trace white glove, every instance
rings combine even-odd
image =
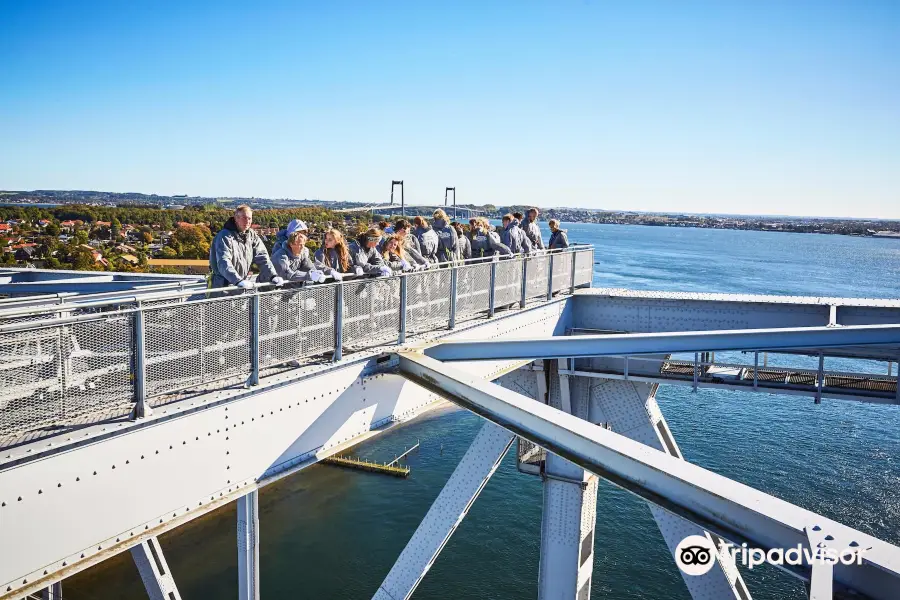
[[[331,274],[332,278],[336,281],[342,281],[344,275],[337,271],[333,270]]]
[[[319,283],[324,282],[326,279],[324,272],[317,270],[312,270],[307,273],[309,277],[312,282]]]
[[[277,276],[273,278],[272,277],[271,283],[275,285],[276,286],[280,286],[284,285],[285,281],[282,277]]]
[[[242,289],[251,289],[255,287],[255,286],[254,282],[246,279],[237,283],[237,287],[241,288]]]
[[[498,253],[494,253],[492,259],[493,262],[499,262],[500,259],[500,255]]]
[[[360,276],[362,276],[364,273],[363,268],[359,266],[356,266],[355,269],[355,275]]]
[[[405,259],[401,259],[400,262],[401,266],[404,271],[407,271],[411,269],[410,265]]]
[[[392,271],[389,267],[385,266],[381,266],[383,267],[380,267],[380,276],[385,277],[391,276],[392,275]]]

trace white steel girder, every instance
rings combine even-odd
[[[161,534],[244,495],[256,488],[304,467],[434,406],[438,396],[390,371],[397,359],[379,360],[374,352],[367,358],[311,367],[261,380],[261,385],[252,389],[223,389],[155,409],[154,415],[138,423],[103,424],[3,451],[0,457],[0,540],[17,540],[16,544],[0,543],[0,598],[19,598],[110,557],[151,536]],[[495,318],[447,335],[473,337],[548,335],[565,330],[565,300]],[[491,380],[524,364],[515,360],[457,363],[459,368]],[[79,514],[80,527],[71,527],[71,513]]]
[[[836,564],[832,570],[834,586],[855,591],[876,599],[893,599],[900,584],[900,548],[868,535],[615,433],[539,403],[496,385],[471,376],[453,367],[420,354],[400,353],[399,369],[405,376],[521,436],[630,491],[735,543],[745,542],[763,551],[801,547],[806,551],[811,550],[810,529],[828,540],[837,540],[841,548],[860,548],[866,552],[860,564]],[[808,566],[783,567],[788,572],[808,581],[812,569]]]
[[[150,600],[181,600],[176,584],[167,564],[164,555],[156,537],[154,536],[131,548],[131,553]]]
[[[239,600],[259,600],[260,596],[259,575],[259,515],[258,502],[259,490],[254,490],[237,499],[237,535]]]
[[[490,422],[485,422],[465,454],[375,594],[373,600],[404,600],[410,597],[499,465],[514,439],[513,434]]]
[[[584,469],[553,453],[548,451],[543,474],[542,495],[541,546],[538,583],[538,598],[542,600],[587,600],[590,596],[593,565],[598,478]],[[545,361],[550,367],[548,405],[582,419],[588,416],[588,398],[583,394],[570,395],[569,375],[559,375],[553,361]]]

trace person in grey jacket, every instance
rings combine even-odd
[[[306,246],[308,229],[304,222],[294,218],[288,225],[286,229],[279,233],[277,239],[284,237],[283,241],[277,242],[276,247],[272,255],[272,260],[278,275],[287,281],[312,282],[325,282],[326,274],[321,270],[317,269],[310,257],[309,251]]]
[[[441,208],[433,212],[433,224],[432,229],[438,238],[438,244],[437,255],[439,263],[450,263],[457,259],[458,247],[458,237],[456,232],[449,224],[449,218]]]
[[[465,231],[462,224],[457,222],[451,223],[451,227],[456,231],[458,240],[458,258],[464,261],[472,258],[471,244],[469,238],[465,235]]]
[[[410,235],[411,224],[405,219],[398,219],[394,224],[393,230],[403,243],[404,253],[405,258],[412,264],[415,270],[423,270],[428,268],[431,263],[422,255],[420,245],[415,235]]]
[[[533,247],[531,240],[525,232],[524,215],[520,212],[515,212],[511,214],[514,225],[521,230],[525,234],[522,238],[522,248],[521,252],[525,254],[531,254]]]
[[[557,249],[568,248],[569,244],[566,230],[560,229],[559,226],[559,221],[555,219],[550,219],[548,223],[551,230],[551,236],[547,248],[552,250]]]
[[[377,228],[372,228],[360,234],[354,244],[351,245],[351,256],[353,260],[354,266],[362,268],[363,274],[377,276],[388,276],[392,275],[392,270],[385,264],[381,254],[378,250],[378,246],[381,239],[382,231]]]
[[[439,240],[437,235],[429,225],[427,220],[420,216],[416,216],[413,221],[415,228],[414,233],[419,243],[421,254],[431,263],[438,263],[438,252]]]
[[[494,231],[493,227],[487,219],[482,216],[472,220],[472,229],[470,235],[471,250],[472,258],[490,258],[496,255],[503,255],[508,256],[512,254],[510,248],[501,242],[499,235]]]
[[[502,217],[502,228],[500,234],[500,239],[510,250],[514,254],[526,253],[525,244],[525,233],[516,225],[516,221],[511,214],[507,214]]]
[[[314,261],[317,269],[321,270],[327,275],[338,281],[342,280],[344,274],[364,275],[362,268],[354,266],[348,245],[342,233],[338,230],[332,228],[325,232],[322,246],[314,253]]]
[[[539,212],[537,208],[532,208],[527,211],[527,218],[522,222],[520,226],[523,230],[530,241],[534,250],[544,249],[544,245],[542,239],[541,232],[537,222]]]
[[[250,227],[252,223],[252,209],[246,205],[241,205],[234,211],[234,216],[228,219],[223,228],[215,237],[210,248],[210,258],[211,284],[213,288],[221,288],[233,285],[242,288],[252,288],[256,285],[251,278],[251,265],[256,264],[260,271],[259,281],[281,285],[285,281],[276,272],[263,241]]]

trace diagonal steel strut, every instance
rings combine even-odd
[[[874,598],[895,598],[900,585],[900,548],[742,484],[736,482],[565,413],[473,376],[421,354],[399,352],[399,370],[407,378],[471,410],[476,413],[671,512],[681,516],[730,541],[767,551],[771,549],[810,548],[807,530],[824,531],[834,538],[865,550],[864,560],[858,565],[834,565],[833,581],[841,587],[857,591]],[[806,580],[810,580],[810,567],[801,565],[785,569]]]
[[[374,596],[372,600],[399,600],[409,598],[423,578],[498,466],[512,443],[514,435],[490,422],[486,422],[478,433],[467,451]]]

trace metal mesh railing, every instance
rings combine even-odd
[[[516,306],[522,301],[523,261],[528,261],[525,286],[526,300],[543,299],[547,294],[550,254],[468,264],[394,277],[346,281],[341,284],[231,293],[212,299],[196,294],[114,306],[94,307],[79,314],[21,323],[0,323],[0,447],[12,436],[128,415],[136,404],[225,379],[258,378],[258,369],[329,354],[340,356],[336,344],[355,350],[399,342],[402,325],[406,334],[444,329],[451,324],[487,315],[490,310]],[[591,246],[576,251],[553,254],[553,290],[569,289],[574,268],[576,286],[590,283],[593,261]],[[401,310],[401,283],[405,278],[406,292],[405,315]],[[456,274],[455,314],[451,314],[454,270]],[[492,308],[490,288],[492,269],[495,284]],[[342,298],[341,311],[336,313],[338,292]]]
[[[526,301],[533,299],[545,297],[547,293],[549,266],[549,256],[545,255],[526,259],[528,263],[526,277]]]
[[[589,286],[592,282],[593,278],[594,251],[592,246],[587,246],[582,249],[575,250],[572,256],[574,261],[575,277],[575,283],[576,287],[585,285]]]
[[[334,318],[335,292],[333,287],[312,287],[268,293],[260,297],[260,366],[265,367],[284,363],[304,357],[310,357],[334,351]]]
[[[132,405],[134,394],[131,373],[131,355],[132,331],[131,320],[125,315],[23,331],[0,334],[0,435],[57,425],[62,422],[76,422],[87,414],[102,413],[104,418],[127,415]]]
[[[431,330],[449,327],[451,286],[451,269],[444,268],[406,275],[407,297],[407,310],[406,323],[407,333],[414,333],[424,330]]]
[[[569,289],[572,285],[572,253],[561,253],[553,256],[552,267],[552,291],[557,292],[565,289]]]
[[[400,282],[399,278],[382,278],[343,283],[343,340],[345,346],[353,348],[365,348],[382,344],[397,339],[399,334]]]
[[[465,320],[488,312],[490,300],[490,283],[491,263],[486,263],[457,267],[457,292],[456,317],[457,321]]]

